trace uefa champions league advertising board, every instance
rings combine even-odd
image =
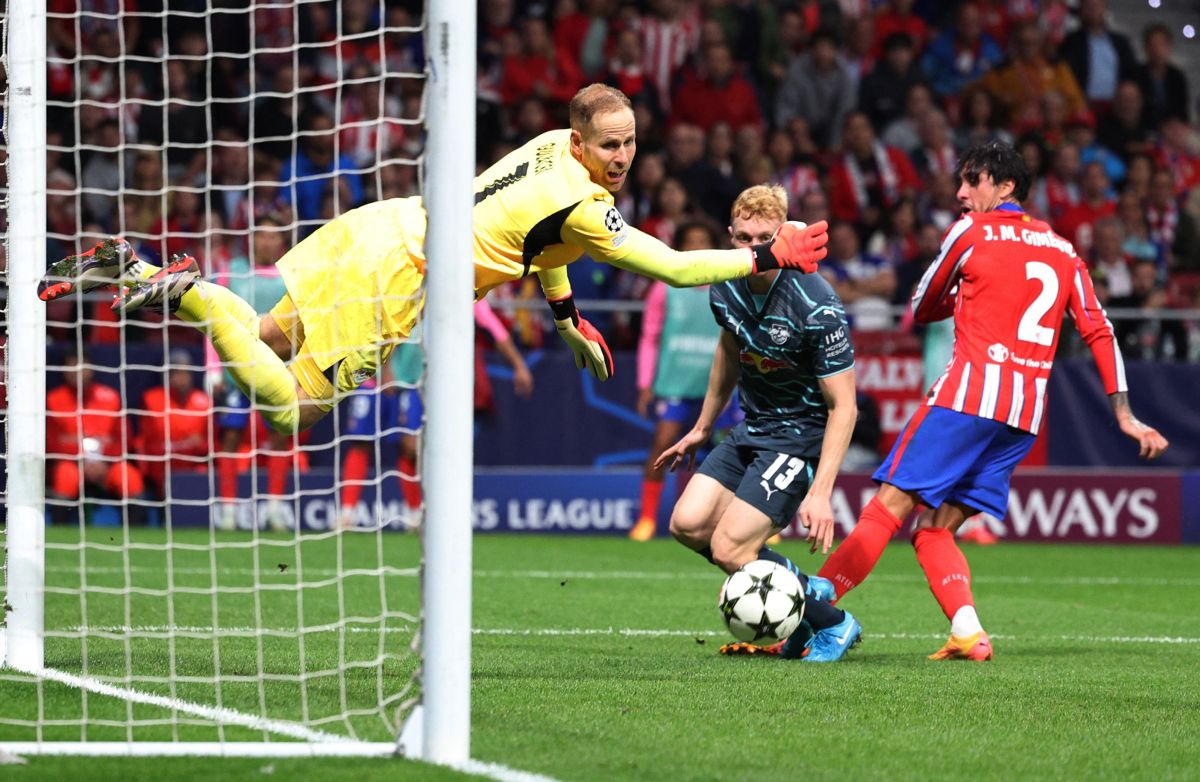
[[[1200,502],[1185,500],[1185,495],[1200,501],[1200,474],[1153,470],[1110,472],[1075,470],[1035,470],[1015,474],[1004,521],[986,521],[993,532],[1005,540],[1061,542],[1176,544],[1182,542],[1200,542]],[[640,470],[573,470],[477,470],[474,483],[474,529],[478,532],[623,535],[635,524],[639,514]],[[339,511],[333,473],[316,471],[300,475],[299,491],[289,484],[285,500],[287,525],[310,530],[336,529]],[[374,485],[364,487],[362,498],[351,514],[355,528],[381,524],[400,531],[420,523],[420,515],[406,509],[394,476],[384,480],[378,501]],[[212,507],[206,478],[183,475],[173,481],[172,521],[179,526],[207,526]],[[877,487],[867,474],[839,475],[832,501],[839,537],[848,533]],[[238,508],[237,528],[249,530],[265,517],[261,507],[246,503]],[[668,485],[659,514],[662,534],[678,488]],[[785,537],[802,537],[802,530],[794,526],[785,531]],[[239,494],[250,494],[246,478]]]

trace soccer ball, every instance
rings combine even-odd
[[[804,615],[805,595],[799,579],[785,567],[768,560],[754,560],[729,576],[723,584],[718,601],[718,607],[729,630],[739,641],[755,643],[765,640],[773,642],[787,638],[795,631]]]

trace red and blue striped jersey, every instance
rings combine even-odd
[[[969,212],[951,226],[943,240],[940,253],[923,276],[911,301],[916,321],[931,322],[954,316],[955,340],[952,360],[929,391],[927,404],[1004,422],[1013,427],[1036,434],[1043,421],[1048,383],[1065,313],[1069,311],[1082,338],[1089,345],[1108,394],[1127,390],[1123,360],[1110,323],[1096,296],[1088,270],[1071,243],[1054,233],[1046,223],[1010,206],[985,213]]]

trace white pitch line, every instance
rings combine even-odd
[[[121,687],[106,683],[94,678],[81,676],[55,669],[42,668],[32,675],[79,689],[136,703],[141,703],[188,714],[216,722],[269,732],[314,743],[348,742],[353,740],[346,737],[317,730],[296,723],[273,720],[223,707],[206,706],[176,698],[149,693],[127,687]]]
[[[623,637],[725,637],[726,633],[710,629],[686,630],[643,628],[620,628],[611,626],[599,628],[473,628],[473,634],[483,636],[530,637],[612,636]],[[1143,643],[1177,645],[1200,644],[1200,637],[1178,636],[1108,636],[1055,634],[1037,635],[991,634],[993,639],[1025,641],[1054,640],[1085,643],[1135,644]],[[149,634],[190,633],[213,633],[212,627],[151,625],[143,626],[114,626],[72,627],[50,632],[74,633],[83,634],[89,631],[113,634],[125,634],[135,636],[139,633]],[[945,633],[864,632],[866,637],[899,640],[926,639],[943,639]],[[222,627],[217,630],[217,635],[240,636],[253,636],[258,630],[248,627]],[[381,629],[351,625],[344,629],[351,634],[378,634]],[[415,628],[411,626],[390,626],[382,629],[383,633],[411,633]],[[272,628],[264,631],[271,633],[299,633],[293,628]],[[338,632],[335,628],[321,632]]]
[[[471,759],[462,763],[453,764],[449,767],[472,775],[483,776],[503,782],[558,782],[555,778],[511,768],[493,763]]]
[[[487,578],[572,579],[587,580],[711,580],[716,577],[713,572],[702,569],[691,572],[631,571],[480,570],[474,571],[474,577]],[[972,577],[972,583],[991,584],[1094,586],[1147,586],[1200,587],[1200,578],[1134,577],[1102,576],[1059,577],[1053,576],[1000,576],[978,575]],[[216,574],[227,575],[258,576],[272,584],[280,578],[304,577],[325,578],[347,573],[347,570],[306,567],[281,574],[275,566],[256,571],[248,568],[218,568]],[[85,571],[90,575],[122,575],[128,573],[164,573],[162,567],[132,566],[128,569],[112,567],[90,567]],[[375,575],[391,577],[416,577],[419,573],[417,569],[385,567],[362,568],[354,575]],[[911,575],[877,574],[870,577],[872,582],[924,584],[924,578],[920,573]],[[208,568],[174,567],[175,575],[210,575],[214,572]],[[46,568],[47,572],[79,573],[79,566],[50,566]]]

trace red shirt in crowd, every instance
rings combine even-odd
[[[119,393],[111,387],[93,382],[85,385],[80,396],[75,388],[64,384],[47,393],[46,444],[47,455],[51,457],[77,456],[80,452],[82,438],[94,438],[99,440],[103,454],[114,456],[122,454],[122,434],[126,424]]]

